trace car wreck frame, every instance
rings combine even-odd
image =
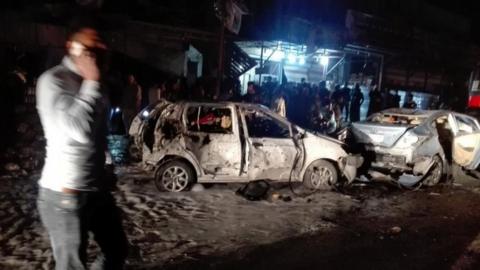
[[[142,162],[150,169],[155,170],[155,177],[158,188],[170,191],[180,191],[186,189],[185,176],[187,182],[210,183],[246,182],[258,180],[287,181],[303,181],[307,187],[315,189],[329,188],[340,183],[342,178],[351,183],[355,179],[357,169],[364,160],[358,155],[347,154],[344,143],[328,137],[315,135],[292,124],[286,119],[278,115],[261,105],[227,102],[221,103],[185,102],[173,103],[166,101],[160,101],[139,113],[132,123],[129,133],[133,137],[135,146],[142,150]],[[169,170],[165,167],[176,168]]]
[[[352,124],[352,132],[355,138],[355,142],[360,144],[365,160],[364,168],[369,172],[364,172],[367,180],[390,180],[397,181],[404,186],[411,187],[421,183],[429,186],[436,185],[450,173],[451,165],[455,163],[465,170],[473,170],[477,168],[480,162],[479,144],[480,140],[480,126],[476,119],[467,115],[449,111],[441,110],[436,111],[404,109],[395,108],[382,111],[371,116],[366,120],[358,122]]]

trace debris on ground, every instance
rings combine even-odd
[[[281,198],[281,194],[277,192],[272,192],[274,193],[271,193],[270,197],[271,201],[276,201],[280,199]]]
[[[402,228],[398,226],[393,226],[395,227],[391,227],[388,232],[389,234],[394,235],[398,234],[402,232]]]
[[[244,186],[240,188],[236,191],[236,194],[241,196],[251,201],[256,201],[266,199],[267,194],[270,187],[269,183],[263,180],[258,180],[260,181],[252,181],[248,183]]]

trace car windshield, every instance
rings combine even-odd
[[[381,113],[380,113],[372,115],[368,120],[367,118],[367,122],[383,124],[402,125],[419,125],[423,123],[427,118],[426,116],[418,115],[405,115],[401,114]]]

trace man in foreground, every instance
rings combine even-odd
[[[126,255],[127,240],[122,227],[120,213],[110,192],[112,185],[105,166],[107,125],[106,120],[106,103],[100,90],[100,73],[98,64],[106,48],[95,29],[83,28],[72,34],[66,44],[67,53],[61,64],[47,71],[40,77],[37,87],[37,107],[47,142],[45,163],[39,183],[38,208],[42,222],[49,234],[57,269],[86,269],[88,231],[92,233],[102,252],[94,264],[93,269],[122,269]]]

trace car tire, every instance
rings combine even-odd
[[[425,177],[422,183],[423,185],[428,186],[434,186],[438,184],[442,179],[444,175],[443,170],[443,163],[441,158],[437,155],[436,154],[433,158],[434,163]]]
[[[195,181],[196,176],[194,171],[192,167],[184,161],[178,160],[170,160],[163,164],[156,170],[155,175],[155,184],[158,190],[160,191],[179,192],[187,190],[191,184]]]
[[[330,162],[326,160],[318,160],[311,163],[304,174],[303,183],[306,188],[314,190],[325,190],[333,188],[338,182],[338,171],[336,167]]]

